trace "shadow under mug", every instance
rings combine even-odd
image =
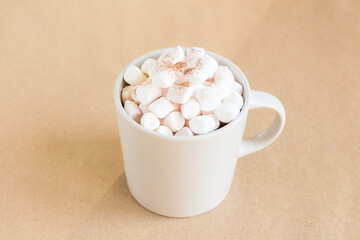
[[[235,78],[243,87],[244,106],[238,116],[232,121],[223,127],[208,134],[189,137],[178,137],[162,135],[148,130],[131,119],[125,111],[121,103],[121,91],[126,84],[123,79],[124,69],[120,74],[116,82],[114,95],[118,125],[122,147],[125,173],[129,189],[136,200],[145,208],[158,214],[173,217],[188,217],[204,213],[216,207],[226,196],[230,188],[238,158],[266,147],[278,137],[284,126],[286,117],[284,108],[280,101],[271,94],[250,89],[248,81],[240,69],[233,63],[220,55],[206,51],[209,55],[216,59],[220,65],[228,66],[233,73]],[[255,108],[270,108],[277,114],[269,128],[254,137],[243,139],[243,135],[247,117],[248,111]],[[127,67],[133,65],[140,66],[148,58],[157,59],[165,49],[160,49],[143,55],[131,62]]]

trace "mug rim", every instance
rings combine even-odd
[[[159,55],[163,52],[170,48],[164,48],[162,49],[154,50],[146,53],[138,57],[132,61],[121,71],[116,80],[114,92],[114,97],[116,108],[125,119],[131,124],[139,130],[154,137],[161,138],[166,140],[179,141],[193,141],[211,137],[218,135],[227,130],[233,126],[239,123],[241,119],[245,114],[248,108],[249,104],[250,90],[250,86],[248,81],[245,75],[236,64],[224,57],[216,53],[209,51],[205,50],[205,52],[216,60],[220,60],[225,63],[225,66],[230,66],[237,71],[237,73],[243,81],[241,81],[236,78],[234,79],[241,84],[243,88],[243,94],[244,104],[239,114],[230,122],[224,126],[220,128],[206,134],[190,136],[170,136],[151,131],[142,126],[138,123],[131,119],[125,111],[123,106],[121,102],[121,94],[124,73],[126,69],[130,66],[134,65],[138,66],[143,63],[146,59],[150,58],[154,58],[155,55]],[[188,47],[181,47],[186,51]]]

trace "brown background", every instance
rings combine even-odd
[[[360,1],[350,1],[188,1],[1,1],[0,6],[0,239],[291,239],[360,239],[360,79]],[[287,122],[281,137],[268,148],[239,160],[231,191],[223,203],[211,212],[193,218],[175,219],[161,217],[142,208],[131,196],[126,185],[113,101],[113,89],[116,77],[128,62],[147,51],[178,45],[186,46],[200,46],[223,55],[236,63],[245,72],[253,89],[266,91],[280,97],[287,111]],[[270,111],[254,110],[249,117],[246,135],[252,135],[269,125],[272,115]]]

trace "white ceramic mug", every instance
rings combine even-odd
[[[124,71],[121,72],[116,82],[114,97],[115,97],[116,109],[124,162],[125,173],[129,189],[136,200],[145,208],[159,214],[171,217],[185,217],[192,216],[207,212],[217,206],[226,196],[230,188],[238,158],[261,149],[273,142],[280,135],[285,123],[285,110],[280,101],[274,96],[264,92],[250,90],[249,84],[245,76],[237,66],[225,58],[212,52],[206,53],[215,58],[220,65],[228,66],[233,73],[236,79],[243,87],[244,106],[239,115],[231,122],[225,126],[211,133],[190,137],[177,137],[161,135],[146,129],[132,120],[124,110],[120,100],[122,88],[126,85],[123,79]],[[268,129],[251,138],[243,139],[243,135],[247,117],[248,111],[255,108],[268,108],[274,110],[276,114],[273,122]],[[140,66],[148,58],[158,58],[165,49],[161,49],[143,55],[131,62],[128,66],[135,65]]]

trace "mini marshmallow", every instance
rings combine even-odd
[[[150,58],[146,59],[148,60],[144,60],[146,61],[142,64],[141,69],[145,74],[149,75],[149,69],[155,68],[157,65],[157,60]]]
[[[207,73],[208,74],[207,78],[212,78],[218,67],[218,62],[212,57],[206,54],[205,54],[201,60],[200,63],[200,68],[204,69]]]
[[[215,114],[216,116],[221,122],[226,123],[230,122],[231,121],[236,118],[240,111],[240,108],[237,106],[233,104],[223,104],[218,108],[216,109]]]
[[[196,68],[198,66],[201,59],[201,56],[200,58],[191,56],[187,56],[184,58],[184,62],[186,62],[188,67],[191,69],[192,68]]]
[[[211,117],[212,117],[214,121],[215,127],[215,129],[219,128],[220,124],[220,122],[216,115],[212,113],[212,114],[207,115]]]
[[[140,104],[140,101],[136,93],[138,87],[142,85],[142,84],[138,85],[133,86],[133,91],[131,92],[131,96],[133,100],[134,101],[138,104]]]
[[[155,132],[159,133],[160,134],[166,135],[173,136],[173,133],[170,128],[169,128],[165,126],[159,126],[156,130],[155,128]]]
[[[203,85],[205,84],[202,84],[198,85],[191,85],[193,89],[192,99],[193,98],[197,99],[196,98],[196,96],[197,92],[207,86]]]
[[[233,88],[237,91],[238,91],[241,96],[243,93],[243,86],[239,83],[235,81],[233,85],[234,85]]]
[[[185,119],[191,119],[199,115],[200,111],[200,106],[198,102],[194,99],[189,99],[189,101],[184,104],[181,105],[181,110],[182,114]]]
[[[134,90],[134,86],[127,86],[123,88],[122,91],[121,95],[122,99],[123,104],[124,103],[128,100],[133,100],[132,97],[132,93]]]
[[[195,117],[191,120],[190,121],[189,123],[191,131],[195,133],[196,134],[205,134],[210,132],[216,129],[217,125],[214,118],[212,116],[208,115],[203,115]]]
[[[244,102],[242,97],[239,93],[238,91],[234,90],[233,90],[231,94],[225,98],[223,100],[223,104],[233,104],[237,106],[241,109],[243,105],[243,101]]]
[[[218,67],[214,75],[214,84],[212,84],[212,85],[217,93],[218,96],[221,100],[228,96],[232,91],[234,87],[234,77],[232,73],[228,67],[226,66],[218,66]]]
[[[216,81],[211,85],[215,91],[217,95],[220,99],[221,100],[228,96],[233,90],[233,82],[228,81],[224,80],[219,80],[221,81]]]
[[[183,128],[176,132],[175,135],[176,136],[182,136],[189,137],[194,135],[194,133],[187,127],[183,127]]]
[[[138,123],[139,123],[143,113],[142,112],[138,106],[134,101],[128,100],[126,100],[124,105],[124,109],[129,116],[131,118]]]
[[[183,61],[185,56],[184,51],[180,46],[178,46],[174,48],[170,48],[164,51],[159,58],[158,61],[166,63],[169,66],[171,66],[179,62]]]
[[[160,126],[160,122],[156,115],[150,112],[146,112],[141,118],[140,124],[146,128],[152,131],[156,129]]]
[[[195,95],[197,100],[198,101],[200,105],[200,109],[203,111],[212,111],[219,107],[221,105],[221,101],[217,95],[215,90],[213,88],[209,87],[205,87],[198,90]]]
[[[179,130],[183,127],[185,123],[185,119],[184,118],[180,112],[175,111],[170,113],[165,117],[164,122],[165,126],[169,127],[173,132],[175,132]]]
[[[191,85],[198,85],[203,83],[208,78],[209,74],[205,69],[198,67],[188,70],[185,74],[185,80],[191,83]]]
[[[162,118],[163,118],[168,114],[176,108],[171,104],[169,100],[163,97],[161,97],[149,105],[149,110],[157,116],[157,117]]]
[[[189,47],[186,52],[186,55],[189,56],[193,57],[194,56],[198,57],[200,60],[205,54],[205,50],[203,48],[197,47]]]
[[[128,84],[133,85],[137,85],[145,81],[147,77],[137,66],[129,66],[125,71],[124,75],[124,79]]]
[[[142,82],[141,84],[132,86],[130,85],[123,88],[122,93],[122,99],[124,103],[126,100],[130,100],[134,101],[138,104],[140,104],[140,101],[136,93],[137,89],[139,86],[150,85],[151,83],[151,79],[149,78]]]
[[[208,79],[213,77],[215,72],[217,69],[218,65],[217,61],[213,58],[206,54],[202,57],[202,58],[198,66],[187,71],[185,75],[185,80],[189,81],[192,85],[197,85],[202,83]]]
[[[143,113],[150,112],[149,108],[147,107],[149,106],[141,103],[140,102],[139,107]]]
[[[152,83],[157,86],[163,88],[169,88],[175,82],[177,77],[175,73],[175,72],[170,69],[164,69],[164,70],[154,73],[151,78],[152,78]]]
[[[173,84],[169,89],[167,94],[167,98],[171,101],[176,103],[183,104],[187,102],[190,98],[191,97],[193,92],[193,88],[184,84],[184,85]]]
[[[144,82],[139,85],[148,85],[152,83],[152,81],[150,77],[148,77]],[[137,86],[139,86],[138,84]]]
[[[184,60],[187,64],[189,68],[192,68],[197,67],[200,61],[205,54],[205,50],[203,48],[195,47],[191,47],[189,48],[188,48],[186,53],[187,55],[184,59]]]
[[[141,84],[136,90],[136,94],[138,98],[142,105],[143,104],[147,105],[149,104],[158,98],[162,95],[162,92],[161,88],[158,87],[151,84]]]
[[[214,75],[214,78],[215,82],[222,81],[234,82],[234,78],[233,74],[227,66],[218,66],[218,67]]]
[[[148,73],[149,77],[151,77],[156,74],[162,71],[163,71],[168,68],[164,63],[156,61],[157,62],[153,62],[150,64],[149,64],[147,71],[147,75]]]

